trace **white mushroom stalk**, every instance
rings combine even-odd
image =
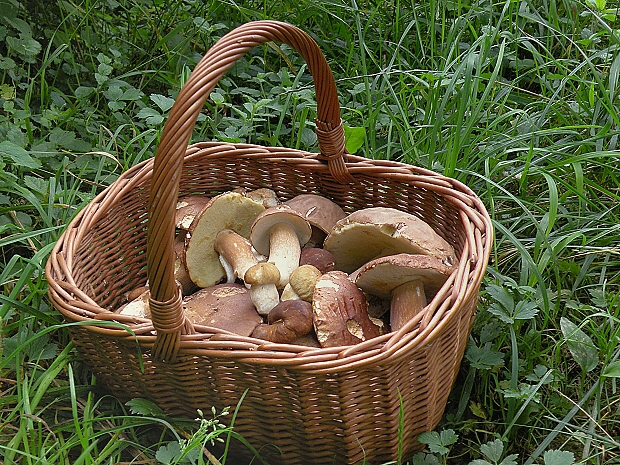
[[[312,231],[309,223],[297,212],[285,205],[279,205],[267,209],[258,215],[251,228],[250,239],[252,244],[258,252],[268,256],[268,261],[274,263],[280,272],[280,279],[277,285],[278,289],[283,289],[289,281],[291,273],[298,267],[300,262],[301,248],[309,239]]]
[[[275,284],[279,281],[280,275],[278,268],[272,262],[260,262],[249,268],[245,274],[244,279],[246,286],[249,287],[250,297],[260,315],[267,315],[276,306],[280,303],[280,297]]]
[[[275,284],[279,278],[279,271],[273,264],[259,262],[255,255],[250,242],[240,235],[231,230],[223,230],[217,234],[214,246],[227,273],[233,280],[237,278],[244,280],[246,286],[250,291],[250,297],[260,315],[266,315],[273,307],[279,303],[279,294]],[[248,273],[251,269],[253,273]]]
[[[288,283],[291,274],[299,265],[299,258],[301,254],[301,246],[296,233],[293,227],[286,223],[277,223],[270,228],[270,237],[269,260],[276,265],[280,273],[280,280],[277,287],[283,288]]]
[[[390,299],[390,325],[392,331],[397,331],[403,327],[424,309],[427,304],[427,295],[432,296],[441,288],[455,268],[444,264],[440,259],[428,255],[410,254],[399,254],[378,258],[367,263],[350,275],[352,280],[364,291],[368,293],[384,299]]]
[[[252,251],[251,243],[245,238],[234,231],[229,229],[225,229],[217,234],[214,246],[215,251],[219,254],[220,260],[226,272],[228,282],[233,282],[237,278],[242,279],[249,268],[259,262]]]

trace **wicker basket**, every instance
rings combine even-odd
[[[226,35],[209,50],[180,92],[168,118],[156,156],[127,171],[76,216],[53,249],[46,270],[51,301],[69,322],[89,322],[69,329],[79,351],[98,379],[123,401],[139,396],[156,402],[169,414],[196,418],[196,409],[235,407],[246,392],[235,423],[235,430],[250,442],[270,464],[347,464],[396,460],[400,453],[406,458],[421,447],[415,436],[434,428],[440,420],[463,355],[476,308],[479,288],[489,257],[492,229],[488,214],[478,197],[460,182],[417,167],[390,161],[375,161],[346,154],[335,83],[330,68],[314,41],[301,30],[282,22],[262,21],[245,24]],[[174,213],[178,195],[193,193],[212,195],[236,188],[254,188],[270,187],[284,200],[309,191],[330,197],[347,212],[371,206],[387,206],[407,211],[425,220],[454,247],[461,264],[421,315],[399,330],[354,346],[324,349],[269,343],[186,322],[174,276]],[[287,42],[305,58],[315,82],[318,110],[317,127],[320,155],[286,148],[210,142],[188,145],[197,117],[208,95],[228,68],[249,49],[267,41]],[[127,318],[111,313],[121,302],[124,294],[149,280],[150,285],[152,321]],[[110,325],[110,320],[120,321],[126,326]]]

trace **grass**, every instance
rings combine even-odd
[[[213,411],[190,423],[166,417],[150,404],[123,405],[102,391],[74,351],[65,326],[47,302],[43,268],[51,247],[73,215],[123,171],[153,155],[168,110],[185,77],[217,37],[244,21],[266,18],[288,21],[312,33],[326,55],[337,80],[345,123],[360,139],[359,155],[414,163],[460,179],[476,191],[492,214],[496,233],[491,263],[483,286],[478,314],[456,387],[438,431],[421,438],[428,446],[427,453],[402,459],[411,463],[535,464],[556,465],[620,463],[620,359],[619,228],[620,40],[617,2],[570,0],[381,2],[346,0],[274,2],[124,0],[108,1],[77,0],[56,2],[0,0],[0,274],[1,359],[0,367],[0,451],[5,463],[200,463],[211,441],[229,435],[228,419]],[[267,46],[248,55],[221,82],[196,129],[195,139],[217,139],[312,149],[316,142],[311,122],[315,106],[311,84],[299,59],[290,53],[285,60]]]

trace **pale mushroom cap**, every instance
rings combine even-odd
[[[417,281],[423,284],[427,295],[434,295],[437,291],[446,281],[455,268],[444,265],[439,259],[426,255],[398,254],[378,258],[367,263],[350,275],[350,279],[365,292],[385,299],[389,299],[393,290],[399,286],[411,281]]]
[[[217,284],[200,290],[183,300],[183,308],[185,316],[195,324],[210,326],[228,331],[244,336],[249,336],[262,321],[262,317],[258,314],[249,296],[249,292],[243,285],[235,284]]]
[[[247,269],[247,270],[242,278],[246,284],[252,285],[269,284],[277,284],[280,278],[280,273],[275,264],[268,262],[260,262]]]
[[[314,289],[316,284],[323,274],[314,265],[301,265],[291,273],[289,283],[293,291],[304,301],[311,302]]]
[[[453,247],[433,230],[427,223],[411,214],[387,207],[374,207],[356,211],[338,222],[325,239],[324,248],[334,255],[336,263],[336,269],[350,273],[374,258],[402,253],[430,255],[436,257],[447,266],[452,266],[457,262]]]
[[[316,227],[327,233],[333,228],[336,222],[346,217],[346,214],[340,206],[331,200],[323,196],[315,194],[302,194],[292,198],[284,203],[300,213],[311,225]]]
[[[300,244],[305,244],[310,237],[312,231],[309,223],[296,211],[286,205],[279,205],[265,210],[257,216],[251,228],[250,237],[252,244],[257,251],[264,255],[269,255],[270,234],[270,230],[272,226],[278,223],[285,223],[290,225],[296,233]]]
[[[225,272],[219,260],[218,255],[214,248],[217,233],[225,229],[231,229],[245,238],[249,237],[251,225],[256,218],[264,209],[263,205],[252,200],[239,193],[229,192],[215,196],[195,219],[189,231],[190,236],[187,241],[186,254],[186,265],[191,279],[200,287],[206,287],[216,284],[225,276]]]

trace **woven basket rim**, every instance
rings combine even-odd
[[[197,334],[181,336],[181,353],[185,355],[205,355],[230,358],[245,363],[274,365],[290,369],[330,372],[379,364],[387,358],[400,358],[418,346],[431,343],[436,334],[455,317],[454,307],[478,291],[477,286],[464,285],[465,292],[447,298],[453,303],[448,306],[440,291],[426,309],[435,315],[425,328],[419,329],[419,319],[413,321],[397,332],[392,332],[355,345],[330,348],[314,348],[288,344],[269,343],[255,338],[245,337],[207,326],[196,326]],[[145,349],[151,348],[155,340],[151,320],[124,318],[101,307],[83,292],[82,301],[67,298],[67,282],[73,281],[69,270],[59,257],[73,252],[79,244],[80,232],[83,228],[82,222],[93,212],[102,212],[107,201],[127,189],[150,180],[153,173],[153,159],[148,159],[128,170],[98,195],[74,217],[53,249],[46,268],[50,289],[49,294],[58,309],[69,321],[84,322],[86,330],[125,340],[129,343],[137,342]],[[347,154],[347,167],[353,176],[380,167],[399,179],[408,178],[442,190],[448,189],[445,184],[451,185],[450,194],[459,193],[458,197],[482,224],[485,230],[482,247],[483,257],[462,256],[458,267],[445,287],[445,296],[450,293],[450,288],[456,279],[472,279],[470,267],[473,263],[474,280],[479,282],[485,271],[491,248],[492,230],[487,211],[476,195],[463,183],[426,169],[400,162],[375,160]],[[201,150],[224,151],[236,150],[253,151],[263,156],[262,161],[282,163],[302,162],[325,170],[325,165],[316,154],[300,150],[256,145],[213,142],[199,142],[188,146],[186,159],[201,155]],[[113,330],[110,325],[111,320],[124,321]],[[470,252],[466,246],[462,254]]]

